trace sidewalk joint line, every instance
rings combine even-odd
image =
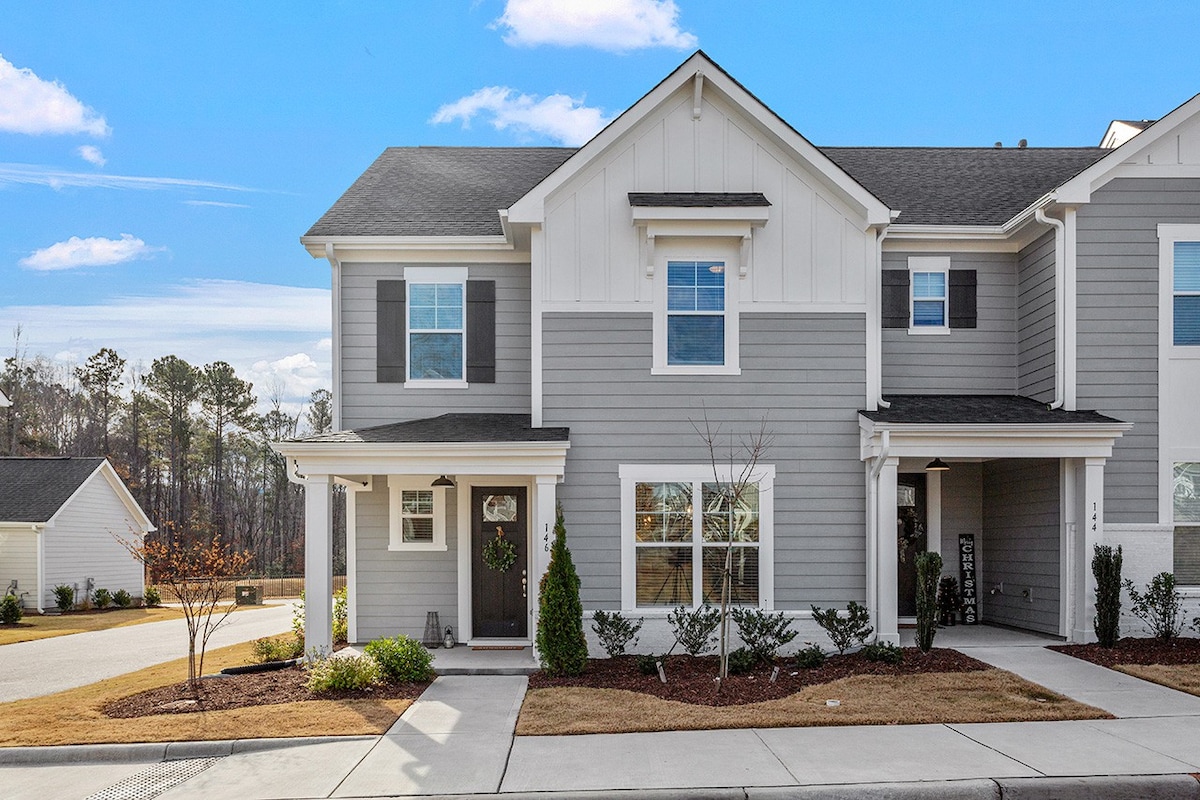
[[[967,723],[942,723],[943,726],[966,739],[987,749],[1006,759],[1010,760],[1036,772],[1043,777],[1048,777],[1048,775],[1030,764],[1028,764],[1013,756],[1003,752],[991,746],[968,735],[963,731],[957,729],[953,725],[960,724],[969,724]]]
[[[799,786],[801,783],[796,775],[790,770],[786,764],[761,735],[761,729],[752,727],[751,731],[767,750],[777,761],[787,774],[792,778],[794,785]]]

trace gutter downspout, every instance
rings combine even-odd
[[[882,396],[883,389],[882,382],[882,327],[881,318],[882,296],[882,243],[888,232],[888,227],[881,227],[877,232],[875,248],[875,266],[876,312],[874,321],[867,321],[875,340],[875,347],[874,362],[871,366],[877,380],[877,389],[875,403],[878,409],[890,409],[890,403],[884,400]],[[899,214],[894,212],[893,221]]]
[[[884,430],[881,434],[881,444],[880,451],[870,469],[867,491],[867,561],[866,565],[867,605],[873,619],[878,619],[878,566],[880,521],[877,496],[878,492],[878,478],[890,449],[890,431]]]
[[[331,296],[332,300],[331,319],[331,340],[332,362],[331,372],[332,394],[332,430],[337,431],[342,429],[341,416],[341,352],[340,348],[341,336],[340,314],[341,304],[341,262],[336,256],[333,243],[325,242],[325,255],[331,266]]]
[[[1049,405],[1052,410],[1062,408],[1065,400],[1065,326],[1066,319],[1065,304],[1066,260],[1065,223],[1057,219],[1047,216],[1043,207],[1035,210],[1035,219],[1040,223],[1052,226],[1055,232],[1055,375],[1054,401]]]

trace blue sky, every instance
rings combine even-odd
[[[14,328],[22,326],[24,351],[72,362],[110,345],[132,362],[174,353],[197,364],[226,359],[265,396],[274,389],[294,403],[329,380],[328,265],[309,257],[297,240],[383,148],[394,145],[505,145],[576,144],[640,97],[699,46],[817,145],[987,145],[1027,138],[1031,146],[1095,145],[1112,118],[1157,118],[1200,91],[1200,64],[1193,36],[1200,27],[1200,3],[843,3],[671,0],[478,0],[474,2],[166,3],[147,2],[5,2],[0,44],[0,353],[11,354]]]

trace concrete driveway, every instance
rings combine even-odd
[[[171,620],[0,646],[0,703],[55,693],[183,657],[187,654],[186,622],[181,619]],[[291,630],[292,606],[288,603],[233,613],[210,638],[209,650]]]

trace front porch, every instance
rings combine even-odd
[[[1132,426],[1093,412],[1066,412],[1026,398],[1003,396],[906,396],[889,397],[890,408],[860,413],[861,452],[868,480],[867,600],[881,640],[898,642],[901,622],[911,622],[915,609],[915,555],[920,549],[940,553],[945,574],[960,577],[964,598],[971,596],[976,619],[1058,636],[1069,641],[1091,641],[1094,592],[1090,563],[1093,546],[1104,542],[1104,468],[1116,440]]]

